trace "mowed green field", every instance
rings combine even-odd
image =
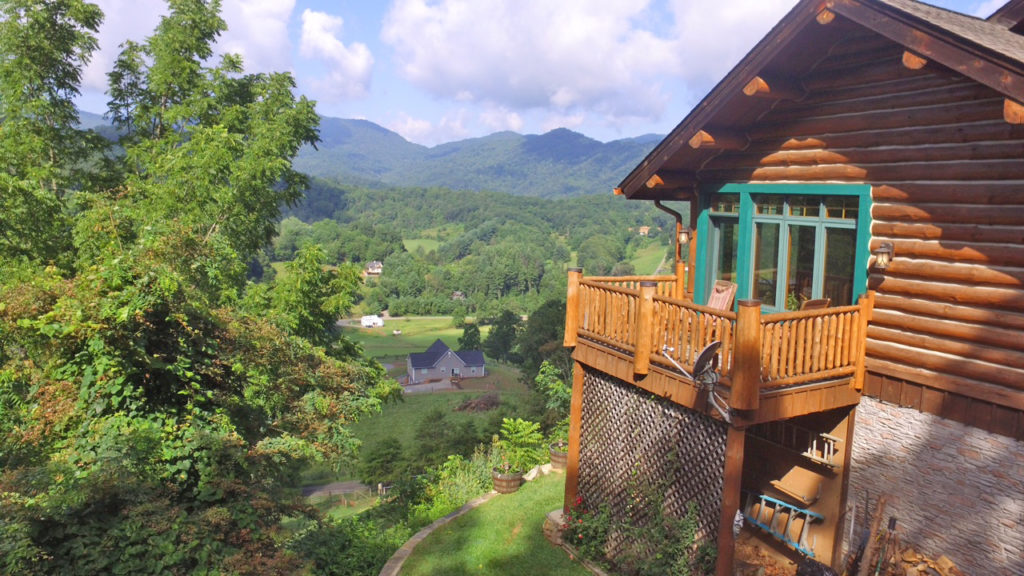
[[[667,254],[668,247],[659,244],[655,244],[639,250],[631,261],[637,274],[640,275],[655,275],[659,265]]]
[[[400,357],[403,362],[406,355],[412,352],[424,352],[438,337],[453,349],[458,349],[458,339],[462,336],[463,330],[453,326],[451,317],[403,317],[385,319],[385,326],[378,328],[362,328],[359,324],[359,318],[350,319],[350,324],[343,327],[344,334],[362,345],[367,356],[379,359],[395,359]],[[481,326],[481,338],[485,338],[490,326]],[[397,329],[401,334],[393,334]]]

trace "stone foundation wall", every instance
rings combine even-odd
[[[860,534],[865,524],[865,500],[869,501],[868,510],[873,512],[878,495],[885,493],[890,497],[886,516],[897,516],[897,533],[902,542],[931,557],[946,555],[966,574],[976,576],[1024,576],[1024,443],[931,415],[864,397],[857,409],[850,476],[849,503],[856,503],[855,534]]]

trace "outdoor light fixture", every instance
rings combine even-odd
[[[685,245],[689,243],[690,239],[690,230],[684,226],[680,228],[678,237],[678,241],[679,245]]]
[[[879,270],[886,270],[891,263],[894,253],[894,245],[890,242],[882,242],[872,253],[874,257],[874,262],[873,267]]]

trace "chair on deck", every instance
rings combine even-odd
[[[821,298],[815,299],[805,300],[801,305],[800,310],[816,310],[830,307],[831,299],[829,298]]]
[[[706,304],[707,307],[725,311],[729,310],[733,307],[733,302],[737,288],[737,284],[723,280],[719,280],[715,282]]]

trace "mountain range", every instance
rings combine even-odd
[[[294,161],[295,168],[314,177],[350,185],[432,188],[439,187],[455,190],[496,191],[525,196],[558,197],[608,193],[661,141],[661,136],[652,134],[603,143],[562,127],[540,135],[523,135],[509,131],[427,147],[407,141],[402,136],[370,121],[321,117],[320,142],[314,147],[304,147]],[[114,130],[102,116],[82,111],[81,127],[94,129],[114,140]]]

